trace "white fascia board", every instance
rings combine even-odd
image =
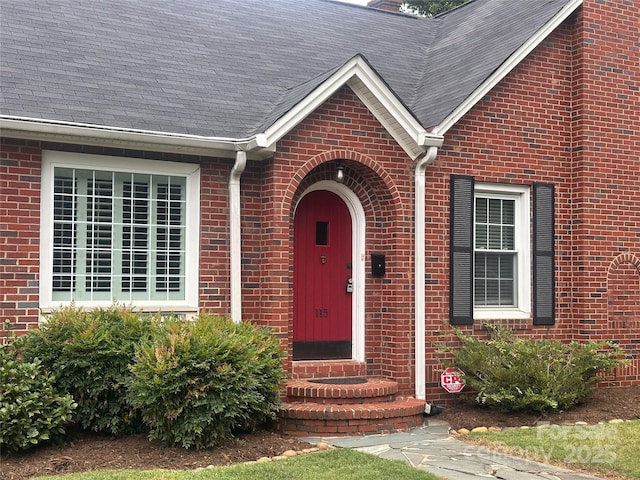
[[[373,94],[375,98],[382,106],[385,111],[390,113],[393,118],[400,126],[412,139],[418,146],[442,146],[442,139],[440,136],[427,132],[424,128],[407,109],[368,64],[360,58],[361,71],[357,71],[357,76],[367,90]],[[362,90],[357,91],[353,90],[366,105],[369,100]],[[371,104],[372,112],[375,116],[380,110]]]
[[[470,95],[450,114],[441,123],[430,130],[431,134],[436,134],[443,135],[470,110],[492,89],[507,75],[530,53],[582,4],[584,0],[571,0],[550,20],[532,36],[504,62]]]
[[[264,159],[272,156],[274,149],[259,136],[240,138],[209,137],[177,133],[166,132],[67,122],[45,119],[22,117],[0,116],[0,130],[2,136],[25,139],[132,149],[198,155],[234,158],[237,150],[247,151],[251,159]]]
[[[271,126],[264,131],[264,138],[268,145],[273,145],[296,126],[334,94],[343,85],[348,84],[362,101],[390,132],[396,139],[406,137],[412,140],[413,145],[401,145],[414,159],[417,155],[416,151],[424,152],[424,146],[440,146],[443,140],[441,136],[427,132],[411,114],[361,56],[357,55],[350,60]],[[407,135],[402,135],[398,132],[394,132],[394,126],[389,122],[388,117],[392,117],[394,121]],[[357,81],[352,81],[357,78],[365,88],[360,87]],[[376,102],[367,96],[368,92],[372,95]]]
[[[356,95],[411,158],[415,159],[424,154],[426,146],[431,146],[435,143],[438,146],[442,144],[442,137],[428,134],[421,126],[418,130],[407,124],[405,120],[413,121],[413,117],[408,118],[400,116],[394,114],[393,110],[384,105],[382,100],[384,97],[377,96],[359,77],[353,77],[349,80],[348,84]]]

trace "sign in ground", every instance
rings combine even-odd
[[[465,385],[464,380],[464,372],[458,368],[450,367],[445,369],[441,375],[441,385],[447,392],[452,393],[459,393],[463,389]]]

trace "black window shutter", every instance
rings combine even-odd
[[[451,209],[450,218],[450,323],[454,325],[471,325],[473,321],[473,248],[474,194],[474,178],[470,176],[451,175],[450,194]]]
[[[535,183],[533,191],[533,296],[533,323],[537,325],[553,325],[555,321],[555,254],[554,241],[555,237],[554,206],[554,184]]]

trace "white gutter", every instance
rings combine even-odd
[[[247,157],[245,151],[236,151],[236,161],[232,169],[229,180],[229,204],[230,226],[230,288],[231,318],[233,322],[238,323],[242,322],[242,291],[241,268],[241,216],[240,193],[240,178],[245,168]]]
[[[426,374],[426,360],[425,335],[426,331],[425,312],[426,305],[425,296],[425,276],[426,272],[425,261],[426,242],[425,237],[425,204],[426,184],[425,173],[426,167],[435,160],[437,153],[437,147],[431,146],[415,167],[414,208],[415,252],[415,264],[414,269],[415,297],[414,304],[415,312],[414,327],[415,335],[415,395],[417,399],[424,400],[426,396],[425,378]]]
[[[135,149],[210,156],[233,157],[237,150],[251,151],[254,158],[269,158],[275,150],[275,144],[271,145],[266,144],[266,135],[260,134],[243,138],[212,137],[196,135],[90,124],[24,117],[0,116],[0,130],[5,137],[51,141],[65,143],[120,147]]]

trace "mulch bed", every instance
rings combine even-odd
[[[71,434],[68,442],[64,447],[52,446],[41,447],[27,453],[2,455],[0,469],[0,480],[18,480],[38,476],[107,469],[192,469],[214,465],[226,465],[280,455],[288,450],[300,451],[312,446],[302,440],[268,431],[263,431],[244,436],[219,448],[196,451],[190,451],[179,448],[163,448],[156,442],[151,442],[143,435],[115,438],[81,433]],[[448,407],[436,418],[447,421],[454,429],[466,428],[470,429],[477,426],[496,427],[535,425],[540,421],[548,421],[554,424],[564,424],[582,421],[592,424],[617,418],[628,420],[640,418],[640,386],[612,389],[601,389],[584,403],[568,411],[545,416],[526,414],[507,414],[476,407],[468,397],[460,397],[455,404]]]
[[[599,389],[583,403],[567,411],[543,415],[527,413],[504,413],[485,408],[481,408],[474,404],[472,397],[462,397],[438,416],[438,419],[444,420],[455,430],[465,428],[469,429],[480,426],[510,427],[529,426],[534,426],[539,422],[549,422],[553,424],[575,424],[575,422],[585,422],[589,424],[595,424],[615,419],[622,419],[627,420],[640,419],[640,386],[617,388],[603,388]]]

